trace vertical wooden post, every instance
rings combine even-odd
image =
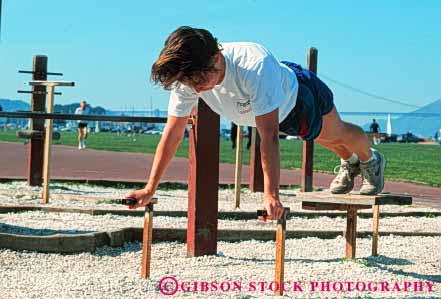
[[[302,192],[311,192],[313,187],[313,159],[314,145],[313,141],[304,141],[303,146],[302,167],[302,171],[301,188]],[[307,58],[307,66],[309,70],[315,74],[317,73],[317,62],[318,52],[316,48],[312,47],[308,49]]]
[[[372,256],[377,256],[378,254],[378,230],[379,226],[380,210],[380,206],[376,204],[376,205],[373,206],[373,219],[372,238]]]
[[[199,100],[197,111],[197,116],[191,126],[189,140],[189,191],[188,214],[187,243],[187,254],[191,257],[212,254],[216,254],[217,250],[218,189],[219,177],[219,143],[220,121],[219,115],[214,112],[200,99]]]
[[[240,202],[241,182],[242,162],[243,134],[243,127],[238,125],[237,128],[236,150],[236,157],[235,178],[235,189],[234,204],[234,208],[239,208],[240,206]]]
[[[47,119],[46,122],[45,140],[44,157],[43,181],[43,190],[42,203],[46,205],[49,201],[49,196],[50,174],[50,157],[51,153],[52,133],[52,127],[53,119]],[[53,113],[54,90],[54,86],[48,86],[48,102],[47,113]]]
[[[35,138],[31,138],[29,142],[28,154],[27,181],[28,185],[33,186],[41,186],[43,179],[44,144],[44,140]],[[45,112],[46,96],[46,86],[32,86],[31,107],[32,112]],[[38,55],[33,58],[33,71],[32,80],[47,80],[47,63],[48,59],[47,56]],[[34,119],[31,120],[30,130],[44,131],[44,119]]]
[[[279,284],[279,288],[274,292],[275,296],[282,296],[283,294],[284,272],[285,250],[286,221],[287,215],[289,214],[290,208],[284,208],[284,212],[282,217],[277,221],[276,244],[276,258],[275,277],[275,281]]]
[[[261,162],[260,143],[260,138],[256,128],[254,126],[252,129],[252,140],[250,150],[250,165],[249,186],[251,192],[264,192],[264,184],[263,171]]]
[[[145,208],[144,221],[143,235],[142,252],[141,276],[144,280],[150,277],[151,252],[152,238],[153,214],[153,203],[149,203]]]
[[[355,258],[356,252],[356,246],[357,224],[357,208],[353,206],[349,206],[347,210],[347,216],[346,239],[346,258],[353,259]]]

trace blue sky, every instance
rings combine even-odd
[[[17,89],[26,89],[30,75],[18,74],[18,69],[30,69],[33,55],[40,54],[49,56],[49,71],[65,73],[62,80],[75,81],[76,87],[62,88],[63,96],[56,96],[56,103],[66,104],[84,98],[94,106],[99,105],[115,109],[150,109],[150,98],[155,108],[166,109],[169,94],[149,82],[150,67],[156,58],[168,34],[181,24],[209,29],[221,41],[252,41],[264,44],[279,59],[305,64],[307,47],[314,46],[319,50],[318,73],[362,90],[421,107],[441,97],[441,0],[338,1],[273,1],[251,0],[202,1],[80,0],[72,1],[62,0],[3,0],[2,32],[0,47],[0,98],[7,98],[29,100],[29,96],[16,94]],[[384,111],[407,112],[416,109],[366,96],[340,86],[324,78],[334,92],[337,108],[341,111]],[[50,77],[56,81],[60,77]]]

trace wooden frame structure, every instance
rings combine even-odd
[[[384,193],[370,196],[364,195],[360,195],[356,193],[344,194],[333,194],[329,192],[309,192],[307,193],[300,193],[296,196],[302,201],[302,208],[308,210],[340,210],[347,211],[347,221],[345,234],[346,242],[345,257],[349,259],[354,259],[356,255],[357,217],[357,211],[360,209],[373,209],[372,244],[372,256],[378,256],[378,234],[380,214],[380,205],[412,205],[412,197],[407,195]]]

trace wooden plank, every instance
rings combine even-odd
[[[353,259],[354,259],[356,254],[356,250],[357,220],[357,209],[353,207],[349,207],[347,211],[347,224],[345,236],[346,240],[346,258]]]
[[[31,139],[29,143],[28,153],[27,176],[27,183],[31,186],[41,186],[43,181],[43,172],[44,150],[44,139]],[[46,103],[46,86],[32,86],[31,105],[31,109],[34,113],[39,111],[44,112]],[[47,56],[38,55],[33,57],[33,73],[32,80],[47,80]],[[44,119],[30,119],[30,130],[44,131]]]
[[[334,210],[345,211],[350,207],[354,207],[358,209],[371,209],[373,205],[358,205],[354,204],[334,203],[312,202],[307,201],[303,201],[302,204],[302,209],[309,210],[319,211],[330,210]]]
[[[236,156],[235,177],[235,187],[234,204],[234,208],[239,208],[240,206],[240,200],[241,182],[242,162],[243,134],[243,127],[241,126],[237,126],[236,152]]]
[[[144,224],[143,232],[142,255],[141,272],[141,276],[144,280],[150,277],[151,265],[151,253],[152,235],[153,217],[153,213],[154,203],[153,201],[145,207]]]
[[[219,172],[219,142],[220,120],[219,115],[214,112],[200,99],[198,105],[197,111],[197,116],[194,120],[190,130],[189,147],[189,187],[187,245],[187,254],[191,257],[212,254],[216,254],[217,250],[218,196]]]
[[[264,192],[264,184],[263,171],[261,162],[260,143],[260,138],[257,130],[254,126],[252,129],[252,140],[250,150],[250,159],[249,172],[250,170],[249,179],[249,187],[251,192]]]
[[[284,273],[285,251],[286,224],[286,219],[289,212],[289,208],[284,208],[284,212],[282,217],[277,221],[276,242],[276,259],[275,276],[275,280],[278,284],[279,288],[274,291],[275,296],[282,296],[283,294]]]
[[[412,197],[408,195],[397,194],[383,193],[376,195],[368,196],[370,195],[360,195],[359,193],[339,194],[333,194],[328,191],[323,191],[321,192],[300,192],[296,194],[297,198],[306,203],[340,204],[351,205],[360,205],[362,206],[367,205],[371,206],[376,204],[381,205],[408,205],[412,204]]]
[[[379,228],[380,210],[380,206],[378,205],[374,205],[373,208],[373,219],[372,238],[372,256],[377,256],[378,254],[378,234]]]

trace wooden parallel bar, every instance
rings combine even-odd
[[[26,139],[30,139],[32,138],[44,140],[45,138],[45,131],[29,130],[20,130],[16,132],[16,136],[19,138]],[[59,132],[53,132],[52,135],[52,139],[55,140],[59,140],[61,136]]]
[[[357,224],[357,208],[353,207],[349,207],[347,211],[347,224],[345,236],[346,240],[346,258],[350,259],[354,259],[356,254],[356,246]]]
[[[378,205],[374,205],[373,208],[373,219],[372,238],[372,256],[377,256],[378,254],[378,238],[379,228],[380,210],[380,206]]]
[[[189,180],[188,191],[189,195],[188,204],[187,255],[191,257],[212,254],[216,254],[217,250],[218,197],[219,171],[219,143],[220,119],[219,115],[214,112],[200,98],[197,108],[197,117],[190,129],[189,146]]]
[[[146,279],[150,277],[151,267],[151,258],[152,254],[151,252],[152,238],[153,216],[154,202],[152,202],[145,207],[144,222],[143,235],[142,252],[141,275],[142,279]]]
[[[284,273],[285,251],[286,224],[286,219],[289,213],[290,209],[288,208],[284,208],[284,212],[282,217],[277,221],[276,242],[276,259],[275,276],[275,280],[278,284],[279,288],[274,291],[275,296],[282,296],[283,294]]]

